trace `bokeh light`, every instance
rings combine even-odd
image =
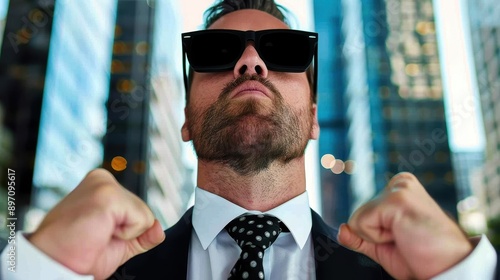
[[[325,169],[329,169],[333,167],[335,164],[335,157],[331,154],[326,154],[321,157],[321,164]]]
[[[343,172],[345,168],[345,164],[344,161],[340,160],[341,159],[336,159],[335,162],[334,166],[331,169],[331,171],[335,174],[339,174]]]
[[[122,171],[126,169],[127,167],[127,161],[124,157],[120,156],[116,156],[112,159],[111,163],[111,167],[116,171]]]

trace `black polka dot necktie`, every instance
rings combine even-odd
[[[242,250],[239,258],[232,270],[228,279],[234,280],[237,279],[247,279],[251,280],[258,279],[264,279],[263,260],[264,252],[276,239],[282,230],[280,226],[281,222],[278,218],[268,215],[243,215],[232,220],[226,227],[227,232],[236,242]]]

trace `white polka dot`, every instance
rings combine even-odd
[[[263,258],[265,249],[270,247],[276,237],[282,230],[278,230],[280,221],[276,218],[265,215],[247,215],[236,218],[235,223],[231,223],[228,227],[228,231],[233,238],[242,249],[242,253],[240,257],[239,263],[244,262],[251,267],[244,272],[242,268],[234,267],[231,273],[231,277],[238,277],[238,279],[264,279],[264,272],[256,269],[258,265],[262,270],[260,262],[261,262]],[[254,256],[256,252],[258,256]]]

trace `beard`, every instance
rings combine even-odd
[[[268,80],[257,75],[243,75],[224,87],[217,101],[203,112],[199,112],[187,105],[188,128],[191,136],[196,154],[200,160],[224,164],[229,166],[240,175],[251,175],[267,169],[271,163],[277,161],[284,164],[296,158],[303,156],[312,129],[313,113],[311,106],[295,112],[290,108],[286,106],[281,94]],[[228,97],[234,89],[248,80],[255,80],[267,87],[272,95],[272,102],[263,102],[252,98],[240,100],[232,100]]]

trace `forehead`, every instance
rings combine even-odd
[[[289,27],[283,22],[277,18],[265,12],[259,10],[249,9],[243,9],[225,15],[213,23],[208,29],[223,29],[244,30],[242,31],[251,30],[278,29],[289,29]]]

